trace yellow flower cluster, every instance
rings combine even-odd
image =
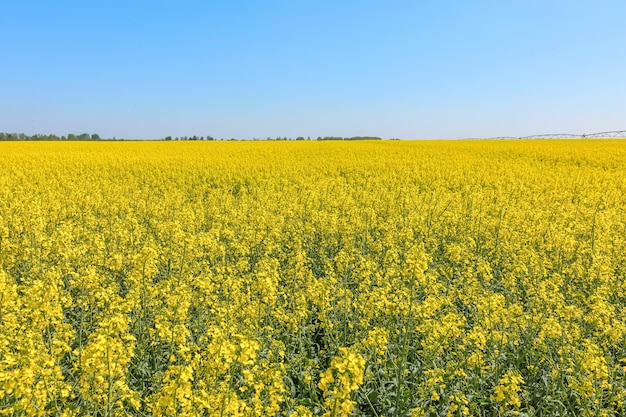
[[[171,416],[332,416],[363,415],[383,416],[626,415],[626,142],[618,140],[551,141],[173,142],[28,142],[0,144],[0,416]]]
[[[505,412],[504,406],[509,406],[515,409],[521,407],[521,402],[518,394],[524,381],[521,375],[516,371],[509,371],[505,372],[494,389],[494,394],[491,395],[491,399],[496,402],[505,405],[498,408],[501,413]]]
[[[328,369],[321,374],[318,386],[323,392],[325,399],[325,405],[327,410],[322,416],[349,416],[353,409],[355,404],[350,398],[352,392],[358,389],[363,382],[365,359],[356,352],[348,348],[340,347],[339,349],[340,355],[333,358]]]

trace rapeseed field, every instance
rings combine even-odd
[[[19,416],[542,416],[626,416],[626,142],[617,140],[554,141],[310,142],[100,142],[0,143],[0,415]]]

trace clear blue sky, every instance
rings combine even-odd
[[[445,138],[531,135],[543,133],[585,133],[626,128],[626,2],[621,0],[417,1],[385,0],[145,1],[125,0],[79,1],[7,0],[0,2],[0,97],[0,131],[57,134],[96,132],[105,137],[144,138],[201,135],[229,138],[378,135],[387,138]]]

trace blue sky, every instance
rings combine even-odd
[[[211,135],[218,138],[244,138],[371,135],[412,139],[514,136],[562,132],[585,133],[626,128],[626,1],[481,1],[352,1],[303,0],[229,1],[62,1],[0,1],[1,30],[0,39],[0,131],[57,134],[96,132],[105,137],[158,138],[169,136]]]

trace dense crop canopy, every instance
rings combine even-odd
[[[626,141],[573,141],[355,142],[69,143],[0,143],[0,415],[94,415],[323,416],[626,415]]]

